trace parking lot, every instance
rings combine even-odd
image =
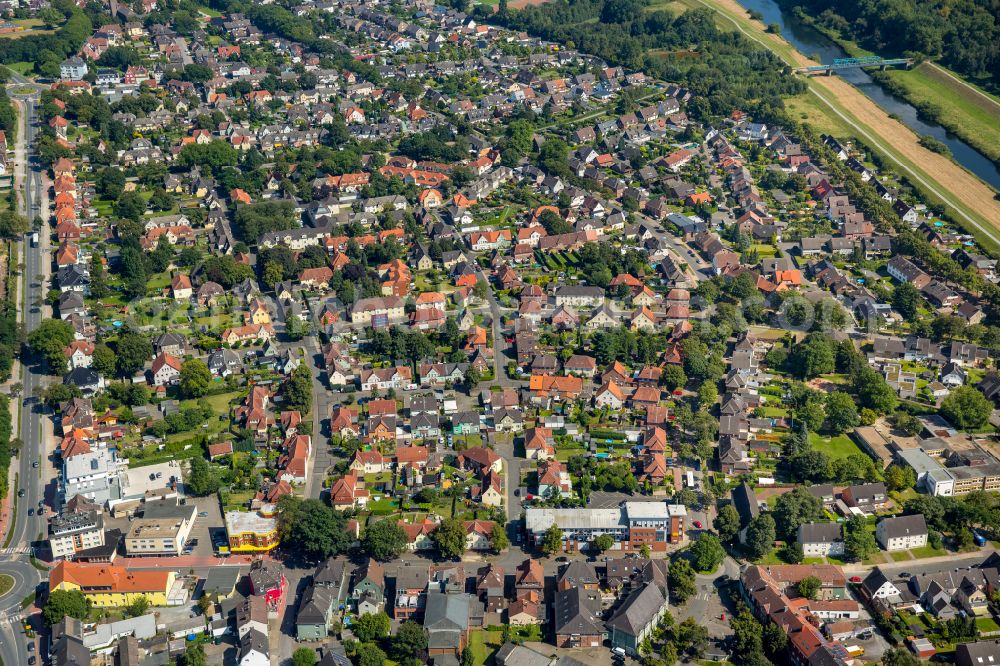
[[[197,540],[191,554],[209,556],[214,553],[210,531],[210,526],[214,532],[224,525],[221,513],[221,509],[218,499],[214,494],[206,497],[188,497],[186,500],[189,505],[193,503],[198,508],[194,526],[189,537],[189,545],[193,540]]]

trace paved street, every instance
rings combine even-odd
[[[16,583],[0,601],[0,607],[17,604],[15,618],[20,616],[20,601],[34,592],[42,576],[28,561],[27,551],[46,533],[45,519],[38,513],[28,517],[27,512],[45,499],[46,453],[44,434],[47,417],[34,399],[22,405],[19,435],[23,443],[17,462],[19,488],[11,488],[11,493],[24,490],[24,497],[18,497],[12,516],[13,523],[8,534],[9,545],[22,554],[10,555],[0,566],[0,571],[13,577]],[[49,308],[43,304],[46,283],[50,270],[48,255],[49,235],[46,185],[37,156],[32,153],[37,127],[36,109],[39,94],[32,84],[33,93],[26,95],[13,94],[18,101],[21,124],[18,134],[19,153],[24,157],[16,164],[18,181],[24,185],[23,211],[31,221],[37,216],[43,219],[38,244],[23,241],[21,254],[24,262],[21,319],[29,333],[39,325]],[[18,620],[0,624],[0,658],[6,666],[27,664],[28,652],[21,644],[23,636]],[[22,372],[23,396],[32,397],[44,384],[44,376],[31,358],[26,358],[20,366]],[[14,75],[15,85],[22,86],[29,84],[21,77]]]

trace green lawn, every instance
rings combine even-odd
[[[6,65],[7,68],[23,76],[26,76],[33,72],[35,63],[22,61],[22,62],[11,63]]]
[[[242,394],[238,391],[233,391],[209,396],[199,399],[186,400],[181,403],[181,408],[197,406],[198,400],[205,400],[215,411],[219,416],[228,416],[229,412],[230,403]]]
[[[913,549],[910,552],[917,558],[923,558],[939,556],[947,554],[947,551],[943,548],[934,549],[930,544],[922,547]]]
[[[853,454],[863,454],[857,445],[846,435],[841,435],[831,438],[823,437],[815,433],[810,433],[810,442],[816,449],[821,450],[827,453],[831,459],[836,459],[845,458]]]
[[[476,630],[471,632],[470,631],[468,647],[473,656],[473,662],[474,666],[484,666],[500,646],[502,639],[502,633],[494,631]]]
[[[905,551],[900,551],[889,553],[894,562],[899,562],[907,561],[911,558],[909,552],[904,550]]]
[[[976,625],[981,633],[987,633],[1000,631],[1000,625],[990,617],[981,617],[976,619]]]

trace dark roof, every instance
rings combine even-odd
[[[642,631],[658,614],[667,601],[657,585],[647,585],[641,588],[634,590],[616,610],[606,624],[608,628],[633,636],[638,636]]]
[[[742,526],[746,526],[755,518],[760,514],[758,501],[752,487],[745,482],[732,490],[732,500],[735,507],[740,516]]]
[[[333,597],[329,588],[319,586],[313,583],[303,592],[301,601],[296,618],[296,625],[326,625],[330,608],[333,602]]]
[[[556,592],[554,600],[554,630],[556,634],[578,634],[587,636],[600,635],[604,633],[597,615],[601,605],[599,593],[595,591],[590,591],[577,587]]]

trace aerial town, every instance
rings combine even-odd
[[[808,98],[809,74],[771,65],[776,56],[713,20],[698,0],[652,4],[631,0],[435,4],[432,0],[104,1],[3,0],[0,115],[0,461],[9,471],[0,482],[0,665],[12,666],[543,666],[719,664],[726,666],[918,666],[924,661],[1000,666],[1000,278],[994,234],[880,152],[878,139],[815,124],[780,106],[782,97]],[[747,72],[701,84],[707,55],[750,62]],[[661,55],[632,54],[635,38]]]

